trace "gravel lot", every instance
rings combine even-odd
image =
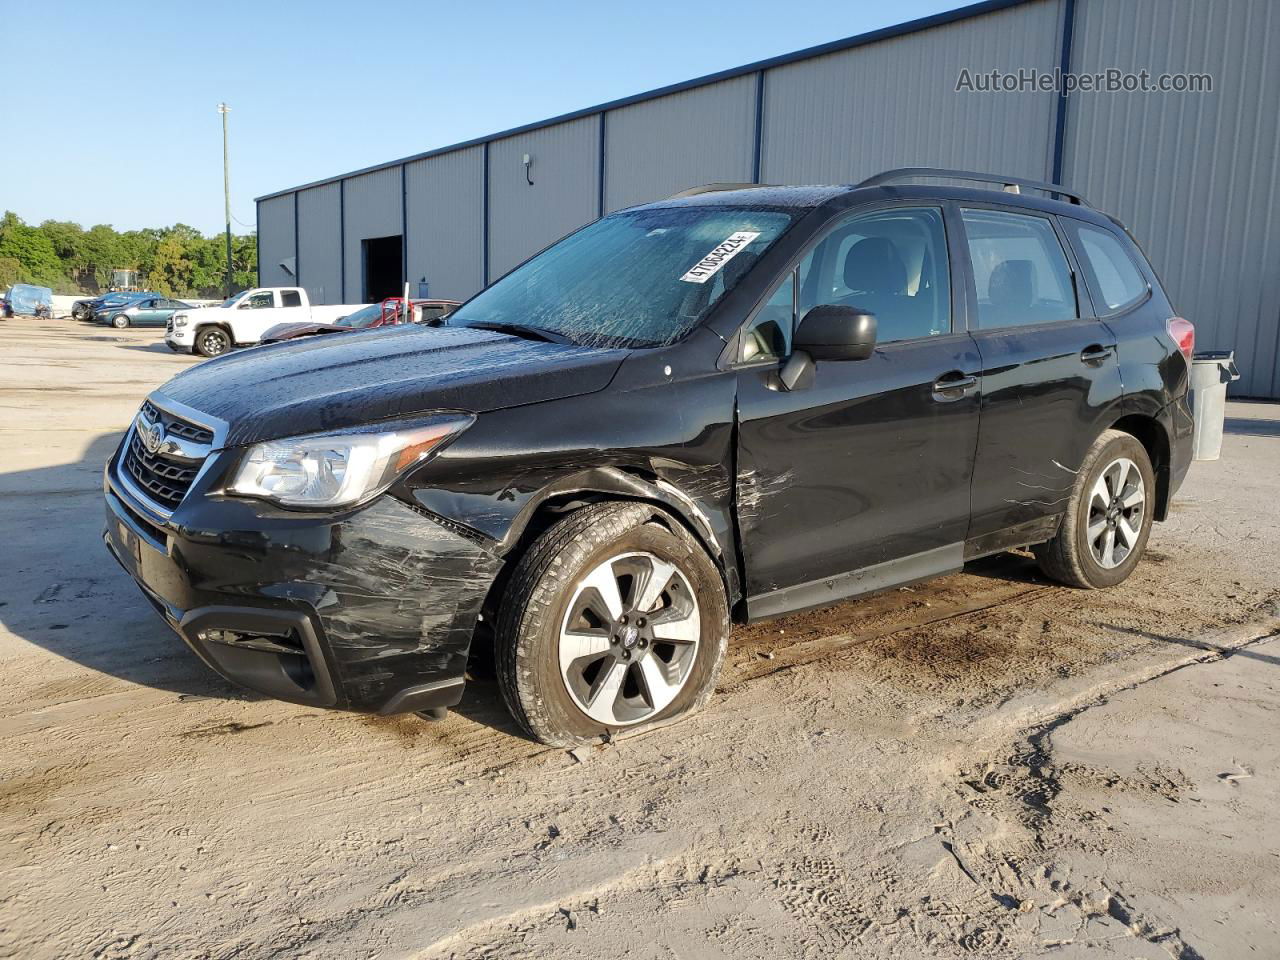
[[[1004,555],[933,583],[736,632],[717,699],[687,723],[572,753],[538,746],[512,731],[492,680],[477,679],[457,712],[441,723],[323,712],[244,695],[207,672],[159,620],[101,545],[100,469],[145,393],[195,360],[168,353],[159,333],[17,319],[0,324],[0,542],[4,542],[0,631],[0,957],[450,957],[667,958],[1024,956],[1146,958],[1274,956],[1280,937],[1280,785],[1280,522],[1280,405],[1231,403],[1223,460],[1195,465],[1168,523],[1156,526],[1146,560],[1127,584],[1107,592],[1079,592],[1044,583],[1026,556]]]

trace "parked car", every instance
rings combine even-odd
[[[4,316],[24,315],[42,318],[52,317],[52,290],[46,287],[23,283],[15,283],[10,288],[3,299],[3,308]]]
[[[101,307],[96,312],[98,322],[110,325],[118,329],[123,329],[133,326],[166,326],[170,317],[177,311],[194,309],[191,305],[179,300],[158,296],[134,300],[113,308]]]
[[[271,328],[264,333],[260,342],[265,344],[321,334],[349,332],[389,326],[404,322],[403,298],[388,298],[380,303],[368,305],[330,323],[284,323]],[[441,319],[458,306],[459,301],[443,300],[411,300],[411,311],[410,322],[423,323]]]
[[[138,300],[150,297],[158,297],[162,295],[154,292],[140,292],[118,291],[109,293],[93,298],[78,300],[73,303],[71,314],[74,319],[82,321],[94,321],[98,319],[98,311],[116,308]]]
[[[215,307],[195,308],[175,312],[167,326],[165,341],[172,350],[210,357],[221,355],[233,347],[259,343],[265,331],[284,323],[328,323],[358,310],[364,305],[312,305],[305,289],[297,287],[247,289]]]
[[[407,326],[235,354],[187,370],[150,395],[105,471],[106,543],[164,618],[213,670],[262,694],[307,704],[379,713],[443,710],[461,699],[469,653],[491,643],[503,698],[523,730],[547,744],[570,744],[673,719],[708,702],[733,622],[757,621],[953,572],[973,558],[1030,545],[1045,575],[1081,589],[1111,586],[1130,576],[1190,465],[1192,421],[1186,397],[1195,329],[1176,314],[1150,264],[1121,224],[1058,186],[964,172],[911,170],[882,175],[855,187],[712,189],[615,212],[554,244],[457,309],[443,327]],[[911,184],[928,176],[1028,191]]]

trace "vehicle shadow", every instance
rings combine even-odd
[[[168,347],[163,340],[150,343],[123,343],[119,344],[118,349],[157,354],[164,356],[179,355]]]
[[[0,526],[6,542],[6,571],[0,582],[0,625],[15,637],[94,672],[138,685],[181,695],[242,700],[259,698],[236,688],[208,670],[163,622],[103,544],[102,468],[119,443],[120,432],[97,435],[76,462],[0,473]],[[40,688],[49,699],[61,699],[60,683],[73,691],[85,682],[82,676],[51,681]]]
[[[1264,437],[1280,437],[1280,420],[1259,418],[1241,418],[1229,417],[1224,420],[1224,434]]]
[[[462,701],[450,709],[466,719],[500,733],[527,740],[528,736],[516,723],[505,705],[496,678],[485,673],[477,675],[470,674]]]
[[[962,572],[990,579],[1047,586],[1050,582],[1041,572],[1034,558],[1027,554],[1021,553],[1006,552],[966,562]]]

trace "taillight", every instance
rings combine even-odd
[[[1167,329],[1179,350],[1183,354],[1187,361],[1191,361],[1194,352],[1195,340],[1195,328],[1191,322],[1181,317],[1170,317],[1166,323]]]

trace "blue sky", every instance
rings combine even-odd
[[[0,106],[5,142],[0,149],[0,206],[34,223],[49,218],[112,224],[121,229],[186,222],[210,233],[221,229],[223,217],[219,100],[230,103],[232,215],[251,227],[256,195],[483,135],[674,82],[965,5],[959,1],[747,0],[717,4],[647,0],[639,3],[537,2],[410,3],[397,0],[185,3],[126,0],[108,4],[86,0],[3,0],[0,33],[4,35]]]

